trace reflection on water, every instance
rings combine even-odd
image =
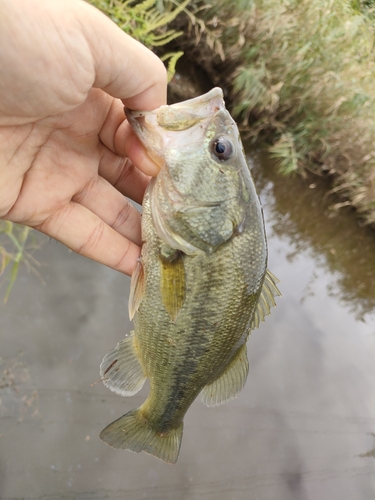
[[[0,307],[0,476],[0,498],[63,499],[242,500],[372,500],[375,496],[375,462],[374,453],[375,413],[375,342],[374,285],[369,278],[374,267],[373,235],[360,229],[351,217],[328,219],[323,216],[331,200],[324,200],[318,187],[305,191],[299,180],[276,179],[268,168],[262,173],[255,162],[254,170],[264,206],[270,253],[269,268],[280,279],[283,296],[267,321],[251,335],[248,345],[250,371],[248,381],[239,398],[220,407],[206,408],[197,400],[186,415],[183,443],[179,460],[173,467],[147,455],[111,449],[99,440],[99,433],[105,425],[143,402],[147,394],[147,387],[133,398],[122,398],[96,383],[101,359],[132,327],[127,317],[128,278],[76,255],[51,240],[36,257],[43,263],[44,287],[32,276],[22,271],[8,304]],[[38,397],[27,406],[35,390]]]
[[[360,455],[360,457],[366,458],[371,457],[375,459],[375,435],[373,432],[372,435],[374,438],[374,445],[372,449],[366,453]]]
[[[0,418],[3,419],[9,417],[8,420],[13,426],[16,422],[20,422],[30,415],[34,417],[38,415],[38,394],[37,389],[33,386],[28,369],[22,362],[22,356],[20,353],[16,358],[4,360],[0,358]]]
[[[294,248],[287,256],[292,262],[294,256],[302,251],[306,252],[331,273],[332,283],[329,288],[329,292],[341,301],[359,318],[364,318],[366,314],[375,311],[375,232],[369,228],[361,228],[357,218],[349,208],[334,213],[331,209],[333,203],[332,196],[327,195],[327,185],[325,180],[315,176],[305,179],[297,178],[293,179],[281,178],[276,172],[275,165],[264,156],[260,158],[254,157],[254,173],[256,177],[258,188],[270,214],[270,225],[274,234],[282,238],[287,237]]]

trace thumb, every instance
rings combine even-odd
[[[93,86],[102,89],[112,96],[121,99],[125,105],[131,109],[146,110],[154,109],[166,103],[167,75],[164,65],[156,55],[140,43],[125,33],[113,22],[97,9],[85,2],[81,2],[81,20],[86,39],[90,47],[95,66],[96,76]]]

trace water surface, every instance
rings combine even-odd
[[[269,267],[280,280],[283,296],[267,321],[251,335],[248,345],[250,368],[249,379],[239,398],[220,407],[206,408],[198,399],[186,415],[181,453],[177,465],[171,466],[143,453],[113,450],[100,441],[98,435],[105,425],[143,402],[148,387],[132,398],[120,398],[97,382],[100,360],[131,328],[127,312],[129,278],[74,254],[58,243],[50,240],[36,255],[42,266],[43,285],[33,276],[22,270],[8,304],[0,307],[0,499],[81,499],[298,500],[372,500],[375,496],[375,346],[374,233],[362,229],[349,213],[330,219],[326,214],[333,201],[325,196],[316,181],[287,180],[276,177],[268,167],[259,172],[258,161],[253,159],[254,172],[264,207],[270,252]],[[309,182],[310,189],[305,189],[303,182]]]

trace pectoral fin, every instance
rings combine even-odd
[[[246,343],[239,350],[225,371],[216,379],[202,390],[201,397],[204,404],[210,407],[221,405],[227,401],[236,397],[245,385],[249,369],[247,354]]]
[[[270,308],[276,305],[274,297],[282,295],[277,287],[277,283],[280,281],[268,270],[267,270],[258,302],[257,307],[255,311],[250,330],[254,329],[259,327],[260,322],[265,321],[265,316],[270,314]]]
[[[172,320],[175,321],[183,305],[185,297],[185,270],[182,252],[177,251],[171,259],[168,259],[162,255],[160,255],[161,276],[161,280],[160,284],[162,300],[165,308]]]
[[[132,320],[142,300],[144,292],[144,271],[142,263],[139,259],[133,271],[131,281],[128,307],[130,320]]]
[[[136,343],[134,331],[129,336],[117,344],[118,345],[104,357],[100,366],[100,374],[104,384],[107,387],[112,391],[123,396],[131,396],[137,393],[142,387],[146,379],[146,377],[137,352]]]

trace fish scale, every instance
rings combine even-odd
[[[154,160],[161,162],[161,173],[151,181],[143,200],[142,233],[143,243],[141,257],[133,274],[129,310],[134,319],[134,331],[102,360],[101,373],[106,386],[125,397],[135,394],[148,377],[151,391],[142,406],[125,414],[102,431],[101,438],[112,447],[147,452],[169,463],[175,463],[178,457],[183,431],[183,418],[192,403],[200,393],[205,404],[215,406],[236,397],[245,383],[248,371],[246,341],[252,329],[258,326],[274,303],[273,296],[279,294],[274,276],[267,270],[267,250],[262,211],[244,155],[236,125],[225,108],[220,89],[214,89],[207,94],[186,102],[160,108],[153,112],[126,112],[130,123]]]

